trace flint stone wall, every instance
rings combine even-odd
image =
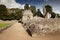
[[[42,34],[53,32],[60,30],[60,18],[53,18],[55,19],[51,18],[49,19],[43,18],[37,17],[39,18],[35,17],[34,18],[29,20],[25,20],[23,24],[25,29],[27,30],[28,28],[30,30],[31,34],[35,34],[34,33],[39,35]]]

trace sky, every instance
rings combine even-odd
[[[60,13],[60,0],[17,0],[15,1],[21,4],[28,4],[36,6],[36,8],[41,10],[43,13],[43,6],[48,4],[52,6],[54,12],[59,13]]]
[[[43,11],[43,6],[47,4],[51,5],[53,9],[54,12],[59,13],[60,13],[60,0],[0,0],[0,4],[3,4],[7,6],[7,8],[17,8],[24,9],[24,5],[26,4],[30,4],[31,5],[36,6],[36,8],[41,10],[42,13]]]

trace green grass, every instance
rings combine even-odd
[[[4,23],[0,23],[0,28],[5,27],[9,25],[9,23],[5,22],[7,23],[2,22]]]

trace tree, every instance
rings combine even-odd
[[[46,5],[45,7],[47,12],[51,13],[52,11],[52,7],[50,5]]]
[[[34,16],[44,17],[43,16],[41,12],[40,9],[38,9]]]
[[[0,5],[0,19],[6,19],[7,16],[8,18],[8,11],[5,5]]]
[[[51,18],[56,18],[54,17],[59,18],[60,18],[60,14],[58,14],[54,12],[51,13]]]
[[[60,15],[58,14],[56,14],[57,18],[60,18]]]
[[[24,10],[29,9],[29,4],[25,4],[24,9],[26,9]]]
[[[34,6],[30,6],[30,10],[32,11],[33,15],[36,13],[36,7]]]
[[[17,8],[11,8],[13,9],[9,9],[10,13],[9,16],[9,20],[18,20],[22,18],[22,10]]]
[[[55,18],[56,14],[55,12],[51,12],[51,18]]]
[[[16,14],[19,16],[16,18],[21,19],[22,19],[23,14],[22,16],[22,10],[21,9],[17,9],[16,12]]]

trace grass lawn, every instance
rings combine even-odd
[[[0,28],[5,27],[9,25],[10,24],[6,22],[2,22],[1,24],[0,22]]]

